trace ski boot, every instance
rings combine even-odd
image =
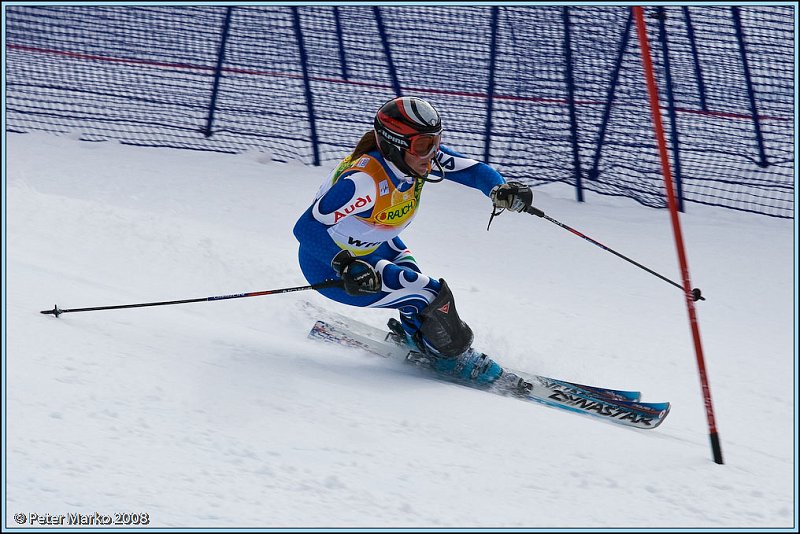
[[[504,369],[488,356],[472,348],[473,333],[469,326],[461,320],[457,311],[452,293],[445,280],[439,279],[441,287],[436,296],[418,315],[418,328],[407,328],[397,319],[390,319],[388,323],[390,334],[396,342],[402,342],[412,350],[407,359],[416,358],[409,361],[419,361],[418,358],[425,357],[433,369],[442,374],[478,385],[491,385],[504,375]],[[520,379],[511,373],[507,373],[503,383],[518,388]]]
[[[460,355],[452,357],[439,356],[434,359],[433,364],[433,368],[439,372],[462,380],[469,381],[482,385],[490,384],[496,381],[503,373],[503,368],[485,354],[477,351],[471,347]]]
[[[390,318],[387,324],[390,331],[386,337],[386,341],[391,341],[399,345],[409,348],[409,352],[406,357],[406,360],[411,363],[415,363],[421,365],[431,365],[432,359],[423,353],[412,336],[406,332],[400,321],[394,318]]]
[[[390,318],[387,324],[390,331],[387,335],[387,340],[391,340],[398,344],[407,346],[411,349],[406,359],[410,362],[429,365],[438,372],[464,380],[469,380],[481,384],[491,383],[502,376],[508,377],[510,373],[504,373],[501,367],[486,355],[471,348],[456,357],[447,357],[434,353],[432,349],[428,348],[424,341],[416,339],[407,333],[401,322],[394,318]],[[504,390],[514,380],[506,378],[502,381]],[[510,374],[514,377],[521,381],[516,375]]]
[[[391,317],[387,324],[390,331],[385,340],[409,347],[410,351],[406,358],[407,361],[423,365],[429,365],[438,371],[452,376],[454,371],[457,367],[461,368],[461,374],[466,375],[466,379],[475,380],[479,383],[489,383],[500,391],[523,396],[530,392],[532,385],[514,373],[501,369],[498,376],[499,365],[485,355],[478,353],[472,349],[460,357],[449,359],[439,358],[438,363],[434,363],[435,358],[422,352],[417,343],[406,331],[399,320]],[[469,366],[471,358],[473,365]],[[474,373],[476,378],[471,378]]]
[[[387,323],[387,327],[389,328],[389,332],[386,337],[386,341],[391,341],[399,345],[408,345],[413,342],[407,334],[400,321],[395,318],[390,318]]]

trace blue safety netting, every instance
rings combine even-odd
[[[262,151],[279,161],[299,160],[309,164],[325,164],[342,158],[370,126],[376,109],[395,94],[420,95],[433,103],[444,117],[445,143],[466,154],[490,162],[508,178],[539,184],[560,180],[574,185],[579,199],[584,190],[630,197],[650,206],[663,207],[666,202],[635,25],[627,6],[237,6],[15,5],[6,7],[6,129],[12,132],[46,131],[74,135],[93,141],[116,139],[124,143],[227,152]],[[652,7],[645,9],[673,173],[682,203],[696,202],[782,217],[794,216],[794,6]]]

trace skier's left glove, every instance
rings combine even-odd
[[[382,283],[380,273],[376,271],[374,267],[365,261],[358,259],[348,250],[342,250],[332,259],[331,266],[342,279],[344,283],[344,289],[346,293],[352,296],[357,296],[370,295],[381,291]]]
[[[519,212],[525,211],[530,208],[533,202],[533,192],[529,186],[520,182],[515,181],[511,181],[507,183],[495,186],[491,191],[490,196],[496,209],[508,209],[512,211]]]

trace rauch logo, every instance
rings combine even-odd
[[[416,204],[416,199],[411,199],[398,205],[392,206],[382,211],[376,216],[376,220],[383,224],[396,225],[403,223],[413,212]]]

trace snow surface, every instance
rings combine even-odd
[[[491,204],[480,192],[452,183],[426,185],[418,217],[403,236],[427,274],[448,279],[462,316],[475,330],[475,345],[508,366],[575,381],[644,391],[643,401],[672,401],[672,412],[660,428],[642,431],[427,379],[414,367],[305,339],[314,319],[302,307],[308,301],[382,328],[392,311],[346,308],[311,291],[214,302],[46,316],[39,310],[186,299],[306,285],[296,261],[297,244],[290,231],[329,169],[274,162],[264,152],[232,155],[83,142],[67,137],[11,134],[7,135],[5,426],[5,527],[15,527],[14,514],[149,513],[151,526],[191,528],[474,528],[790,529],[797,526],[794,222],[691,204],[681,217],[692,280],[708,298],[697,309],[725,465],[714,464],[684,297],[676,288],[544,220],[522,214],[503,214],[485,231]],[[621,199],[592,195],[580,205],[566,184],[536,188],[536,205],[546,213],[672,279],[681,280],[668,213]]]

